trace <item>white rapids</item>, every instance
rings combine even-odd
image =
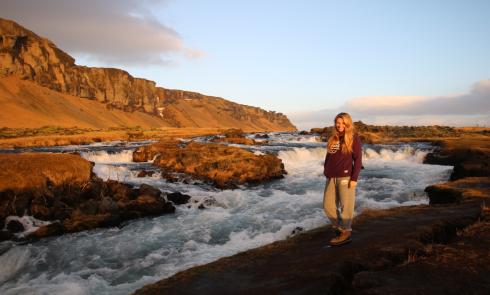
[[[275,152],[281,158],[288,173],[283,179],[252,187],[243,186],[239,189],[221,191],[204,184],[167,183],[157,172],[150,177],[137,178],[137,173],[142,169],[152,168],[150,163],[133,163],[130,149],[113,151],[84,149],[82,156],[95,163],[94,172],[103,179],[114,179],[138,186],[144,182],[165,191],[178,191],[192,195],[191,206],[183,205],[177,207],[176,213],[128,222],[122,227],[99,229],[49,238],[28,245],[17,245],[11,242],[0,242],[0,294],[128,294],[145,285],[170,276],[179,271],[275,241],[285,239],[296,229],[308,230],[328,224],[322,208],[322,202],[325,179],[323,175],[324,145],[312,137],[280,133],[271,133],[269,138],[270,144],[258,147],[246,147],[257,153]],[[423,190],[427,185],[447,180],[452,167],[422,164],[423,159],[430,147],[422,144],[392,146],[364,145],[363,168],[357,189],[356,214],[366,208],[380,208],[427,203]],[[208,208],[201,210],[197,205],[207,201]]]

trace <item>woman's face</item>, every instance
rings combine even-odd
[[[345,128],[345,124],[343,119],[340,117],[335,120],[335,126],[336,130],[340,133],[344,132]]]

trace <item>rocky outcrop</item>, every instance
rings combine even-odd
[[[206,264],[187,269],[160,281],[137,290],[134,294],[176,293],[181,294],[215,294],[244,293],[248,292],[282,294],[427,294],[471,293],[484,294],[490,293],[490,286],[487,274],[490,270],[490,257],[487,252],[490,245],[490,177],[468,177],[454,181],[430,186],[426,190],[430,200],[430,205],[401,206],[385,210],[365,209],[354,220],[352,243],[339,247],[326,246],[330,238],[335,235],[333,226],[326,226],[296,234],[284,241],[279,241]],[[456,142],[460,145],[476,147],[485,150],[488,145],[488,140],[474,139]],[[458,157],[455,153],[447,152],[447,158]]]
[[[253,130],[284,131],[296,129],[284,114],[231,102],[221,98],[203,95],[198,93],[180,90],[173,90],[155,86],[155,82],[139,78],[135,78],[125,71],[113,68],[101,68],[78,66],[72,57],[58,48],[50,41],[35,34],[12,21],[0,19],[0,77],[16,76],[33,81],[45,87],[64,93],[104,103],[108,109],[114,108],[132,112],[137,110],[155,115],[162,118],[168,125],[178,127],[234,127],[245,128]]]
[[[125,184],[114,181],[104,181],[92,174],[92,164],[77,155],[63,154],[13,154],[11,155],[0,155],[0,171],[2,171],[0,186],[0,239],[23,239],[38,238],[70,232],[75,232],[100,227],[115,226],[126,220],[147,216],[151,216],[174,212],[175,208],[170,202],[166,201],[160,190],[144,184],[137,189]],[[20,220],[29,220],[34,218],[36,224],[30,226],[32,231],[25,233],[28,229]]]
[[[137,290],[134,294],[241,294],[253,292],[259,294],[446,294],[456,293],[485,294],[490,292],[488,275],[490,262],[488,251],[490,244],[490,210],[483,206],[488,199],[488,194],[486,198],[466,198],[462,202],[432,206],[426,205],[406,206],[384,210],[365,210],[357,216],[354,223],[352,243],[339,247],[327,247],[329,239],[334,236],[334,228],[327,226],[302,232],[286,240],[280,241],[188,269]]]
[[[490,177],[466,177],[455,181],[451,181],[426,187],[425,191],[429,198],[431,204],[435,204],[458,203],[468,198],[488,198],[490,195]]]
[[[370,125],[366,124],[361,121],[358,121],[353,123],[356,130],[360,136],[362,142],[371,144],[376,143],[383,143],[405,141],[434,141],[440,138],[459,137],[464,133],[456,128],[445,126],[388,126]],[[327,141],[331,135],[333,130],[333,126],[320,128],[313,128],[309,131],[303,131],[299,134],[316,134],[320,135],[321,141]]]
[[[258,144],[255,140],[251,138],[247,138],[241,129],[229,129],[224,132],[224,136],[216,136],[212,139],[209,141],[214,142],[218,142],[236,144],[250,145],[254,145]]]
[[[240,184],[249,184],[258,183],[276,178],[280,178],[285,174],[284,165],[280,159],[273,155],[268,154],[264,155],[256,155],[249,151],[240,148],[227,146],[219,144],[203,144],[195,142],[183,143],[176,141],[161,141],[155,144],[138,148],[133,154],[133,161],[138,162],[144,162],[153,160],[153,164],[161,168],[167,173],[172,172],[183,173],[191,175],[195,178],[211,182],[220,188],[233,188]]]
[[[463,138],[455,140],[447,139],[442,140],[439,144],[439,147],[433,152],[428,154],[423,162],[429,164],[448,165],[455,166],[451,175],[451,180],[461,179],[467,177],[481,177],[490,176],[490,148],[488,145],[488,137],[477,137],[475,138]]]

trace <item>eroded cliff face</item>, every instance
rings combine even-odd
[[[139,78],[135,78],[125,71],[113,68],[102,68],[79,66],[72,57],[58,48],[50,41],[37,35],[14,22],[0,18],[0,77],[14,76],[33,81],[40,85],[66,94],[98,101],[105,104],[109,109],[114,108],[130,112],[138,110],[160,117],[170,125],[178,127],[235,127],[247,129],[277,131],[296,130],[285,115],[271,111],[266,111],[260,108],[237,104],[221,98],[203,95],[198,93],[179,90],[174,90],[157,87],[155,82]]]

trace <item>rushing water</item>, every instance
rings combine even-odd
[[[93,170],[103,179],[114,179],[138,186],[144,182],[166,191],[179,191],[193,196],[191,206],[179,205],[175,213],[127,222],[125,226],[88,231],[49,238],[30,244],[0,243],[0,294],[128,294],[144,285],[172,275],[179,271],[275,241],[288,238],[296,228],[312,229],[328,223],[322,209],[322,202],[325,179],[322,166],[325,154],[324,143],[316,142],[314,137],[283,133],[272,133],[267,146],[241,146],[258,153],[273,152],[281,158],[288,173],[283,179],[252,187],[244,186],[234,190],[218,190],[205,184],[167,183],[158,172],[149,177],[137,178],[137,174],[141,169],[158,171],[148,163],[135,163],[131,162],[133,149],[148,142],[133,143],[128,145],[122,143],[98,144],[57,148],[46,148],[38,151],[80,151],[83,157],[96,163]],[[418,204],[428,202],[423,191],[427,185],[447,180],[452,167],[421,164],[430,148],[427,144],[413,143],[402,145],[363,145],[363,167],[357,189],[356,214],[366,208],[387,208],[395,206]],[[204,201],[209,207],[203,210],[197,208]],[[205,142],[206,138],[197,139]]]

